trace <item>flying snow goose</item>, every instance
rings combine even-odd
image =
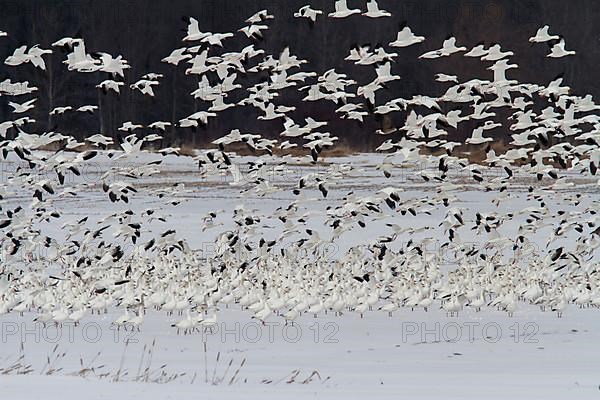
[[[458,83],[458,79],[456,75],[449,75],[442,73],[438,73],[437,75],[436,73],[436,78],[435,80],[439,82],[451,82]]]
[[[244,21],[247,23],[253,24],[266,21],[267,20],[274,19],[274,16],[269,14],[268,10],[264,9],[257,12],[253,15]]]
[[[408,26],[406,26],[399,32],[398,32],[396,40],[388,44],[392,47],[407,47],[425,41],[425,36],[418,36],[414,34]]]
[[[12,107],[13,109],[13,113],[19,114],[22,113],[26,112],[31,109],[35,107],[34,103],[38,100],[35,98],[22,103],[8,102],[8,105]]]
[[[201,38],[201,42],[206,43],[207,43],[211,46],[216,46],[223,47],[222,41],[228,38],[230,38],[234,36],[234,34],[229,32],[225,33],[210,33],[202,39]]]
[[[475,57],[480,58],[488,54],[488,50],[485,49],[485,47],[484,43],[478,43],[477,45],[473,47],[470,51],[464,54],[465,57]]]
[[[187,34],[183,39],[183,41],[196,41],[201,40],[211,34],[207,32],[201,32],[199,29],[199,25],[196,19],[192,17],[189,17],[184,19],[187,23],[188,21]]]
[[[164,132],[165,131],[167,127],[171,126],[171,124],[170,122],[160,121],[156,121],[147,126],[151,129],[156,129]]]
[[[511,51],[502,52],[501,47],[499,44],[495,44],[488,49],[486,54],[480,58],[481,60],[488,61],[497,61],[504,58],[509,57],[514,55],[515,54]]]
[[[439,49],[427,52],[419,56],[419,58],[427,59],[431,59],[448,56],[455,53],[465,51],[467,50],[465,46],[459,47],[456,46],[456,37],[450,37],[444,41],[441,49]]]
[[[118,94],[120,93],[120,86],[124,86],[124,82],[122,82],[111,80],[105,80],[95,86],[100,89],[105,93],[103,94],[107,94],[109,90],[111,90]]]
[[[48,113],[50,114],[48,115],[56,115],[63,114],[68,111],[72,110],[72,107],[70,106],[66,106],[64,107],[56,107]]]
[[[554,40],[558,40],[561,38],[557,35],[550,35],[549,32],[549,27],[550,26],[546,25],[538,29],[535,36],[529,38],[529,42],[534,43],[541,43],[550,41]]]
[[[78,112],[85,112],[91,114],[93,114],[96,109],[97,111],[98,107],[99,106],[93,105],[83,105],[85,106],[81,106],[75,110]]]
[[[484,128],[485,127],[481,126],[473,130],[472,135],[471,137],[466,139],[466,143],[468,144],[472,144],[476,145],[481,144],[492,141],[494,139],[487,137],[483,137]]]
[[[356,14],[360,14],[362,10],[358,9],[349,9],[347,4],[347,0],[336,0],[334,5],[335,11],[327,15],[331,18],[345,18],[351,15]]]
[[[391,15],[392,14],[387,11],[383,10],[380,9],[376,0],[371,0],[367,2],[367,11],[361,14],[370,18],[390,17]]]
[[[192,58],[192,54],[183,54],[187,51],[187,47],[183,47],[173,50],[170,54],[170,55],[161,59],[161,62],[164,62],[177,66],[181,61]]]
[[[154,98],[154,92],[152,87],[154,86],[158,86],[159,82],[155,80],[143,79],[140,80],[130,85],[130,88],[133,89],[139,90],[141,94],[148,95]]]
[[[311,8],[310,5],[306,5],[302,7],[295,13],[294,12],[294,17],[299,18],[305,18],[309,19],[312,23],[316,22],[317,16],[323,14],[323,11],[314,9]]]
[[[268,25],[250,25],[239,29],[238,32],[243,32],[246,36],[246,37],[258,40],[261,40],[263,37],[262,31],[268,29]]]
[[[136,129],[140,129],[144,127],[143,126],[139,124],[134,124],[130,121],[127,121],[123,123],[121,127],[118,128],[118,130],[126,132],[131,132]]]
[[[552,58],[560,58],[565,57],[571,55],[575,55],[577,51],[567,50],[565,48],[565,42],[564,38],[560,38],[559,42],[553,45],[551,49],[551,51],[547,56],[547,57]]]

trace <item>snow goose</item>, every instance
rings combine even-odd
[[[177,333],[179,336],[180,330],[185,335],[192,332],[197,323],[197,318],[192,318],[191,314],[189,309],[187,309],[185,313],[185,318],[170,326],[178,328],[177,329]]]
[[[170,54],[170,55],[161,59],[161,62],[163,62],[171,64],[177,66],[181,61],[192,58],[192,54],[183,54],[187,51],[187,47],[183,47],[173,50]]]
[[[558,40],[561,38],[557,35],[553,35],[549,34],[549,27],[550,26],[546,25],[538,29],[535,36],[529,38],[529,42],[534,43],[541,43],[550,41],[554,40]]]
[[[487,54],[483,55],[480,59],[484,61],[494,61],[494,62],[514,55],[515,54],[511,51],[502,52],[500,44],[496,44],[492,46],[487,50]]]
[[[391,15],[392,14],[387,11],[383,10],[380,9],[376,0],[371,0],[367,2],[367,11],[361,14],[364,16],[368,16],[366,17],[373,18],[390,17]]]
[[[302,7],[295,13],[294,12],[294,17],[299,18],[306,18],[313,23],[317,21],[316,20],[317,16],[323,14],[323,11],[311,8],[310,5],[306,5]]]
[[[83,105],[85,106],[81,106],[74,111],[80,112],[84,112],[89,114],[93,114],[99,107],[95,105]]]
[[[75,326],[78,326],[80,320],[84,317],[87,312],[86,308],[81,308],[69,314],[68,319],[73,322]]]
[[[547,55],[547,57],[552,58],[560,58],[565,57],[571,55],[575,55],[577,51],[567,50],[565,48],[565,42],[564,38],[561,37],[558,43],[554,44],[551,48],[551,52]]]
[[[458,317],[458,314],[462,307],[461,303],[459,301],[457,296],[453,294],[443,303],[441,308],[445,310],[447,314],[447,316],[453,317],[454,316]]]
[[[197,41],[203,39],[211,34],[199,31],[199,25],[197,20],[192,17],[185,18],[184,16],[184,21],[188,22],[187,35],[183,39],[183,41]]]
[[[247,19],[244,21],[247,23],[253,24],[261,22],[272,19],[274,19],[274,16],[269,14],[268,10],[264,9],[257,12]]]
[[[435,80],[439,82],[451,82],[458,83],[458,77],[455,75],[448,75],[443,73],[439,73],[435,75]]]
[[[13,113],[20,114],[32,109],[36,106],[34,104],[37,100],[37,98],[35,98],[20,104],[19,103],[11,102],[9,100],[8,105],[13,108]]]
[[[480,58],[487,55],[489,51],[485,49],[485,47],[484,43],[478,43],[477,45],[473,47],[470,51],[464,54],[465,57],[473,57]]]
[[[392,317],[393,312],[397,310],[399,308],[397,303],[392,301],[392,302],[386,304],[379,308],[379,310],[383,311],[388,313],[388,317]]]
[[[287,325],[289,322],[293,327],[294,320],[298,318],[300,314],[300,311],[299,311],[294,308],[290,309],[290,310],[283,314],[284,320],[285,318],[285,324]]]
[[[557,312],[557,316],[558,318],[562,318],[563,311],[567,308],[568,303],[565,295],[563,294],[552,300],[551,307],[552,311],[556,311]]]
[[[105,80],[100,83],[95,87],[99,89],[100,89],[105,93],[103,94],[107,94],[109,90],[111,90],[118,94],[120,94],[120,86],[124,86],[124,82],[123,82],[116,81],[108,79],[110,80]]]
[[[218,314],[214,313],[212,315],[204,318],[200,316],[198,319],[198,322],[206,333],[207,330],[211,332],[217,324],[217,315]]]
[[[449,56],[453,54],[458,52],[462,52],[467,50],[465,46],[459,47],[456,46],[456,37],[448,37],[443,43],[441,49],[430,51],[423,54],[419,56],[419,58],[426,59],[432,59],[436,58]]]
[[[349,9],[347,4],[347,0],[336,0],[334,5],[335,11],[327,15],[331,18],[345,18],[351,15],[356,14],[360,14],[362,10],[358,9]]]
[[[64,307],[62,307],[53,311],[52,312],[52,319],[56,325],[57,326],[62,326],[62,323],[69,319],[69,315],[67,311]]]
[[[243,33],[249,38],[257,40],[262,40],[263,36],[262,31],[268,29],[268,25],[250,25],[239,29],[238,32],[242,32]]]
[[[72,110],[72,107],[70,106],[66,106],[64,107],[56,107],[48,113],[50,114],[48,115],[58,115],[63,114],[68,111]]]
[[[388,43],[392,47],[407,47],[425,41],[425,36],[418,36],[414,34],[408,26],[404,26],[402,30],[398,32],[397,37],[395,41]]]
[[[469,144],[477,145],[492,141],[494,139],[487,137],[483,137],[484,128],[485,127],[481,126],[472,131],[472,135],[471,137],[466,139],[466,143]]]

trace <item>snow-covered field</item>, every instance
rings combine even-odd
[[[263,323],[238,304],[218,304],[218,318],[212,329],[184,335],[171,325],[186,318],[184,313],[148,310],[139,331],[118,329],[112,323],[123,314],[123,308],[109,307],[107,314],[85,315],[77,326],[67,321],[60,327],[33,322],[38,312],[11,313],[1,316],[0,377],[1,398],[20,399],[27,392],[28,398],[53,399],[107,398],[147,399],[228,398],[427,398],[436,399],[481,398],[490,399],[523,398],[532,399],[597,398],[600,394],[599,358],[600,320],[597,308],[569,304],[560,320],[554,312],[520,301],[512,317],[490,305],[479,311],[467,306],[452,318],[435,302],[429,309],[404,307],[393,312],[391,317],[379,308],[386,303],[380,300],[362,315],[346,309],[338,316],[322,311],[315,316],[307,311],[290,324],[274,312]],[[63,196],[53,200],[53,207],[61,214],[60,221],[40,224],[44,234],[59,239],[68,235],[60,224],[86,217],[95,222],[110,214],[131,209],[137,214],[151,207],[168,222],[154,221],[143,228],[159,232],[172,228],[205,258],[211,255],[217,234],[234,227],[230,214],[239,205],[264,217],[258,230],[266,239],[277,239],[283,230],[275,217],[277,208],[286,206],[297,197],[291,191],[301,176],[320,170],[350,166],[354,169],[339,177],[325,200],[316,188],[305,190],[298,214],[309,213],[306,225],[326,238],[332,230],[323,224],[328,206],[338,205],[349,192],[364,197],[390,185],[400,189],[402,199],[433,199],[439,186],[423,180],[419,175],[436,167],[428,166],[397,169],[389,180],[374,168],[383,158],[375,155],[360,155],[329,159],[317,166],[290,163],[287,171],[269,175],[271,184],[288,190],[259,195],[253,191],[254,185],[233,185],[231,174],[203,176],[192,158],[165,157],[159,174],[135,180],[138,196],[131,196],[129,203],[111,203],[101,189],[102,174],[115,164],[106,157],[98,157],[80,177],[67,175],[72,185],[86,181],[76,197]],[[513,179],[507,198],[498,205],[493,203],[499,192],[482,192],[466,172],[457,170],[449,181],[465,186],[454,190],[452,206],[464,208],[470,222],[476,212],[516,213],[531,204],[527,201],[529,185],[541,190],[549,181],[536,182],[527,177]],[[326,246],[327,258],[340,259],[351,246],[369,242],[390,232],[386,222],[414,228],[439,225],[446,215],[444,207],[424,205],[415,216],[386,210],[387,219],[365,218],[366,227],[354,227]],[[570,174],[566,178],[576,186],[563,188],[559,197],[548,191],[547,206],[551,211],[581,211],[600,198],[596,181]],[[400,233],[390,247],[431,236],[428,251],[446,272],[456,269],[460,261],[444,247],[448,237],[438,228],[433,232]],[[487,234],[467,229],[460,231],[461,241],[493,253],[496,245]],[[30,202],[30,194],[21,193],[12,182],[14,193],[3,201],[7,208]],[[526,235],[543,252],[551,227]],[[502,227],[502,236],[514,236],[525,213]],[[25,259],[53,258],[49,250],[35,248],[30,254],[18,253]],[[214,228],[204,230],[203,216],[219,209]],[[273,252],[287,248],[294,238],[277,242]],[[568,233],[552,243],[568,245],[572,237]],[[4,162],[3,171],[12,176],[16,164]],[[169,185],[185,182],[185,187],[169,193]],[[145,153],[137,162],[144,165],[153,157]],[[571,198],[576,192],[585,194],[579,203]],[[486,179],[492,180],[497,171],[486,170]],[[139,241],[146,241],[152,233],[143,231]],[[597,252],[590,263],[598,263]]]
[[[3,340],[0,365],[4,369],[15,364],[20,353],[25,357],[19,362],[33,371],[26,375],[19,375],[16,371],[0,377],[3,396],[17,399],[27,387],[40,399],[78,399],[84,394],[90,398],[174,399],[203,397],[208,398],[304,398],[317,396],[327,398],[383,397],[388,398],[416,397],[430,399],[487,398],[491,399],[522,398],[534,399],[597,398],[599,389],[597,344],[600,337],[598,309],[569,309],[561,320],[552,313],[541,313],[536,309],[525,308],[511,318],[500,312],[465,312],[457,318],[447,318],[441,310],[399,312],[391,318],[379,312],[367,313],[363,319],[352,313],[341,317],[305,315],[287,329],[281,320],[275,318],[264,327],[236,309],[221,310],[219,328],[205,334],[179,335],[164,322],[178,319],[151,312],[141,331],[127,334],[110,328],[110,323],[117,315],[110,313],[99,318],[86,318],[79,327],[65,325],[59,335],[55,328],[34,328],[30,316],[2,318]],[[18,351],[22,338],[23,351]]]

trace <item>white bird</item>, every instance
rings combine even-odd
[[[388,44],[392,47],[407,47],[425,41],[425,36],[418,36],[414,34],[408,26],[406,26],[399,32],[398,32],[396,40]]]
[[[299,18],[306,18],[313,22],[312,23],[316,22],[317,16],[323,14],[322,10],[311,9],[310,5],[305,5],[298,10],[298,12],[294,13],[294,17]]]
[[[99,70],[110,74],[114,77],[119,76],[124,79],[124,70],[131,68],[127,61],[120,55],[115,58],[109,53],[99,53],[101,63],[99,67]]]
[[[234,36],[233,33],[209,33],[209,35],[200,40],[202,41],[200,42],[207,43],[211,46],[217,46],[222,47],[222,41],[225,39],[230,38]]]
[[[75,110],[78,112],[86,112],[92,114],[98,109],[98,106],[94,105],[83,105],[85,106],[81,106]]]
[[[20,104],[13,102],[8,102],[9,106],[13,107],[13,113],[20,114],[18,113],[23,113],[35,107],[34,103],[38,100],[35,98]]]
[[[183,41],[197,41],[203,39],[211,34],[207,32],[201,32],[199,29],[199,25],[197,20],[193,17],[189,17],[188,23],[187,34],[183,39]]]
[[[129,321],[131,317],[129,313],[129,310],[125,310],[125,313],[120,316],[114,320],[112,324],[117,326],[117,331],[118,329],[119,331],[122,326],[125,330],[126,329],[126,325]]]
[[[455,53],[468,50],[464,47],[456,47],[456,37],[450,37],[444,41],[441,49],[430,51],[423,54],[419,56],[419,58],[430,59],[448,56]]]
[[[120,93],[120,86],[122,86],[125,84],[122,82],[111,80],[105,80],[95,86],[98,88],[103,90],[105,94],[110,90],[111,90],[118,94]]]
[[[483,43],[480,43],[475,46],[468,52],[463,55],[466,57],[475,57],[480,58],[488,54],[488,51]]]
[[[154,92],[152,87],[155,86],[159,85],[159,82],[154,80],[144,79],[142,79],[130,85],[130,88],[133,89],[139,90],[142,94],[151,96],[153,97],[154,96]]]
[[[492,141],[494,139],[487,137],[483,137],[482,134],[483,136],[484,127],[482,126],[477,128],[472,132],[472,136],[466,140],[466,143],[475,145],[484,143]]]
[[[372,18],[389,17],[392,15],[388,11],[382,10],[380,9],[376,0],[371,0],[367,2],[367,12],[363,13],[362,15]]]
[[[56,115],[66,113],[64,112],[72,110],[72,106],[66,106],[64,107],[56,107],[48,113],[51,115]]]
[[[529,42],[534,43],[540,43],[547,42],[553,40],[558,40],[561,38],[557,35],[553,35],[549,34],[549,27],[550,26],[546,25],[541,28],[539,28],[535,36],[529,38]]]
[[[192,318],[191,314],[189,309],[186,309],[185,314],[185,318],[172,325],[172,327],[176,327],[177,329],[177,334],[179,334],[181,330],[182,332],[183,330],[184,335],[188,335],[187,334],[192,332],[197,323],[197,318]]]
[[[156,129],[160,130],[164,132],[165,131],[167,127],[171,126],[171,123],[169,122],[160,121],[156,121],[147,126],[151,129]]]
[[[109,145],[113,144],[113,139],[110,137],[105,136],[100,134],[95,134],[85,139],[87,141],[97,146],[100,145],[106,147]]]
[[[143,126],[139,124],[134,124],[130,121],[127,121],[123,123],[121,127],[118,128],[118,130],[127,132],[131,132],[136,129],[140,129],[144,127]]]
[[[504,58],[515,55],[512,51],[502,52],[501,50],[501,46],[498,44],[496,44],[492,46],[487,50],[487,54],[481,57],[481,60],[488,61],[497,61]]]
[[[376,67],[376,71],[377,77],[375,81],[378,84],[386,83],[392,81],[401,79],[400,75],[391,75],[391,62],[388,61],[384,64]]]
[[[275,19],[273,15],[268,14],[268,10],[264,9],[257,12],[253,15],[244,21],[247,23],[253,24],[271,19]]]
[[[171,52],[169,56],[163,58],[161,61],[164,62],[177,66],[181,61],[192,58],[192,54],[183,54],[187,51],[187,47],[183,47],[183,48],[176,49]]]
[[[356,14],[360,14],[362,10],[358,9],[349,9],[347,4],[347,0],[336,0],[334,5],[335,11],[328,14],[329,17],[334,18],[345,18],[351,15]]]
[[[567,50],[565,48],[565,42],[564,38],[561,38],[559,42],[555,44],[554,45],[551,49],[551,51],[547,56],[547,57],[552,58],[560,58],[571,55],[575,55],[577,51]]]
[[[238,31],[244,33],[248,38],[252,38],[257,39],[259,40],[263,38],[262,30],[267,30],[269,26],[265,25],[250,25],[239,29]]]
[[[457,76],[453,75],[449,75],[441,73],[437,73],[439,74],[436,74],[436,78],[435,80],[439,82],[451,82],[458,83],[458,79]]]

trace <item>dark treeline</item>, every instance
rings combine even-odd
[[[417,60],[420,53],[440,47],[443,40],[450,34],[456,36],[458,44],[471,47],[484,40],[486,44],[499,43],[516,54],[510,59],[520,67],[508,72],[509,78],[545,85],[560,73],[576,95],[600,94],[597,66],[600,56],[600,2],[595,0],[462,0],[380,0],[379,5],[393,14],[391,18],[370,19],[359,15],[336,21],[321,15],[313,27],[304,19],[293,18],[293,13],[307,3],[327,13],[333,11],[333,1],[295,0],[154,0],[8,1],[0,1],[0,29],[10,35],[0,39],[0,57],[2,61],[20,45],[48,47],[55,41],[66,36],[84,38],[88,53],[100,51],[123,56],[130,63],[120,95],[102,93],[94,86],[108,77],[105,73],[80,73],[68,71],[63,61],[67,56],[55,47],[53,54],[45,56],[47,71],[42,71],[29,64],[13,67],[1,64],[0,80],[26,81],[40,89],[36,93],[16,98],[21,102],[33,97],[38,97],[35,109],[28,114],[37,121],[26,130],[42,132],[52,129],[80,138],[97,132],[112,136],[125,120],[146,125],[157,120],[175,122],[198,110],[205,110],[209,105],[195,100],[188,94],[197,88],[198,76],[184,74],[188,64],[184,62],[177,67],[159,61],[174,49],[195,44],[182,41],[187,25],[181,17],[192,16],[198,20],[201,31],[236,32],[235,38],[225,40],[223,49],[212,49],[208,56],[240,50],[252,41],[236,31],[245,25],[244,20],[260,9],[268,9],[276,18],[267,22],[269,29],[257,47],[277,56],[287,45],[298,58],[309,60],[301,70],[322,73],[331,68],[345,73],[363,85],[375,78],[374,66],[357,66],[343,59],[355,44],[386,44],[386,50],[399,53],[391,71],[403,77],[377,93],[377,104],[398,97],[409,98],[417,94],[440,96],[448,86],[433,80],[436,73],[456,74],[462,82],[473,78],[492,79],[493,73],[484,69],[490,64],[456,55],[436,60]],[[275,100],[276,104],[294,105],[298,108],[289,115],[298,121],[309,115],[316,119],[330,121],[329,131],[354,148],[365,149],[374,145],[373,131],[386,124],[401,124],[407,115],[400,113],[382,120],[369,116],[363,124],[337,118],[331,101],[301,102],[302,93],[289,87]],[[210,121],[207,128],[195,132],[189,129],[173,128],[167,132],[163,144],[200,146],[236,127],[245,132],[253,132],[274,138],[282,129],[282,120],[258,121],[259,111],[250,105],[226,110]],[[554,60],[545,57],[549,50],[545,45],[532,46],[527,40],[544,24],[550,25],[552,32],[564,35],[569,49],[577,50],[577,56]],[[417,33],[428,38],[425,42],[408,48],[396,49],[387,47],[387,43],[393,41],[403,20]],[[154,98],[129,90],[128,86],[148,72],[164,74]],[[101,108],[93,115],[74,113],[51,117],[47,113],[56,106],[79,106],[96,103]],[[266,72],[254,76],[238,74],[237,83],[247,86],[267,78]],[[7,105],[9,98],[1,97],[0,102],[0,122],[16,118]],[[245,89],[239,89],[228,96],[228,103],[246,97]],[[350,7],[366,9],[364,0],[349,0]],[[451,132],[451,139],[462,139],[471,132]]]

